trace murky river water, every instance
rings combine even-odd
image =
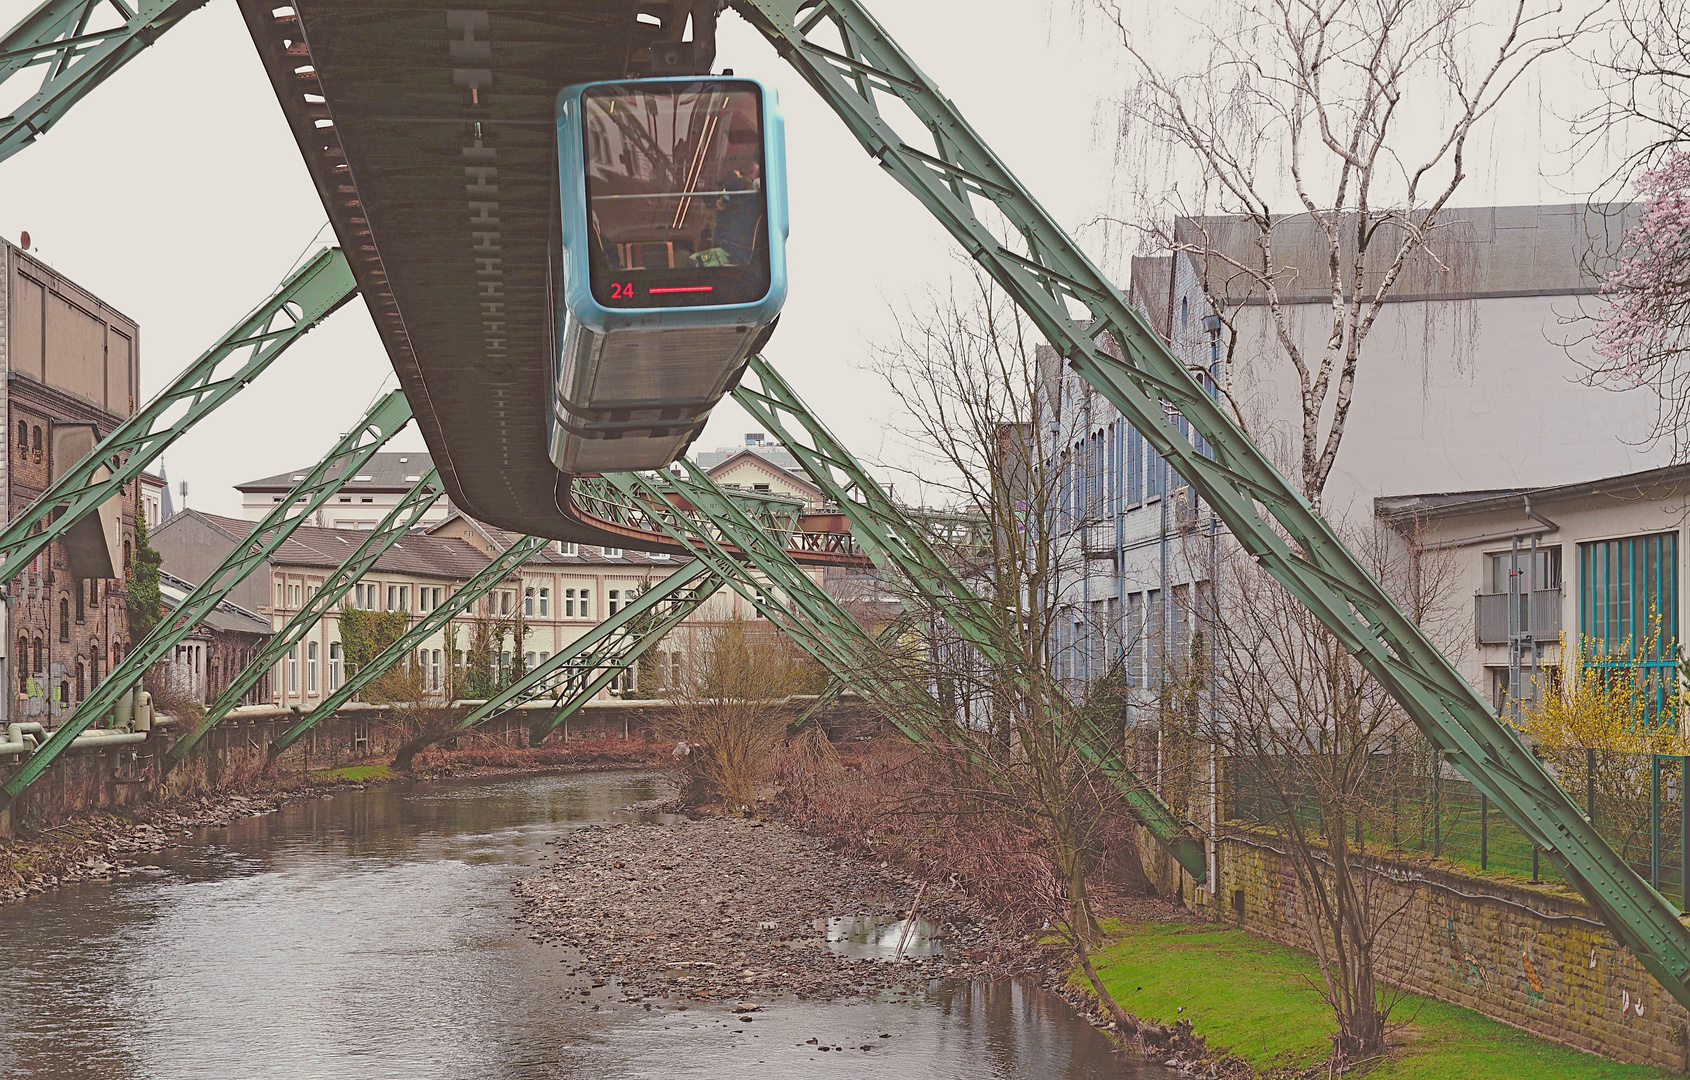
[[[748,1024],[723,1007],[645,1008],[610,1001],[608,988],[583,999],[567,950],[534,944],[515,920],[509,884],[543,859],[560,828],[628,817],[619,808],[663,793],[659,777],[634,774],[598,774],[380,788],[292,804],[282,812],[205,833],[204,842],[162,853],[131,879],[73,887],[0,909],[0,1076],[52,1080],[239,1080],[243,1078],[411,1080],[505,1078],[615,1078],[872,1077],[957,1080],[1152,1078],[1166,1071],[1124,1060],[1059,1000],[1027,985],[959,982],[911,1002],[771,1003]]]

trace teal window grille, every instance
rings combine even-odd
[[[1677,686],[1675,650],[1678,628],[1677,533],[1669,532],[1580,544],[1579,621],[1582,648],[1590,654],[1589,663],[1597,669],[1636,668],[1648,698],[1646,712],[1651,721],[1673,717]]]

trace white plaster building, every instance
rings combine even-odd
[[[312,524],[329,528],[371,530],[380,522],[433,465],[427,452],[377,452],[361,471],[345,481],[340,489],[316,514]],[[301,469],[236,485],[242,497],[242,517],[250,521],[259,521],[288,495],[309,470]],[[447,499],[441,498],[422,516],[421,523],[426,526],[442,522],[453,512]]]

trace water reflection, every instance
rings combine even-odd
[[[281,813],[207,832],[207,843],[163,853],[150,870],[117,882],[82,885],[0,909],[9,947],[0,958],[0,1077],[75,1080],[297,1078],[733,1077],[760,1063],[779,1075],[993,1078],[1135,1076],[1091,1029],[1034,988],[974,983],[936,990],[917,1001],[837,1005],[774,1001],[748,1022],[724,1009],[622,1006],[612,985],[588,993],[566,950],[536,945],[512,918],[511,881],[540,861],[562,827],[630,817],[618,808],[665,793],[660,776],[600,774],[382,788],[291,805]]]
[[[824,929],[830,949],[837,954],[858,959],[895,959],[901,956],[937,955],[943,953],[934,925],[919,917],[913,920],[892,915],[859,915],[837,916],[818,921],[817,929]]]

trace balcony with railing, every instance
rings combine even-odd
[[[1563,626],[1562,614],[1563,592],[1560,588],[1538,590],[1534,593],[1482,593],[1475,596],[1475,621],[1477,641],[1481,645],[1504,645],[1508,643],[1510,630],[1509,606],[1511,601],[1518,605],[1518,613],[1513,625],[1520,634],[1528,631],[1536,642],[1554,642],[1559,639]]]

